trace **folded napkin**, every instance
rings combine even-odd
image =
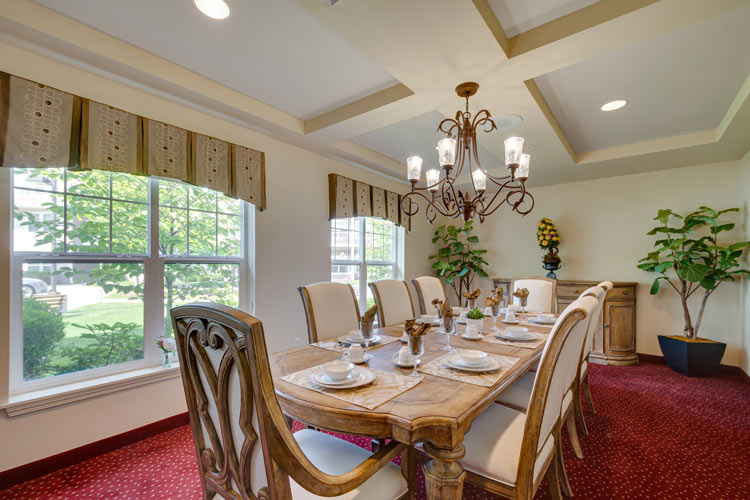
[[[463,292],[463,297],[470,300],[475,300],[479,297],[481,293],[481,289],[477,289],[472,292]]]
[[[529,290],[526,288],[518,288],[513,294],[513,296],[517,297],[522,300],[526,299],[529,295]]]
[[[374,322],[375,315],[377,311],[377,305],[374,305],[366,311],[361,317],[360,320],[360,324],[363,323],[369,323]]]
[[[504,293],[502,288],[493,288],[490,293],[490,295],[493,299],[497,301],[498,304],[502,302]]]
[[[427,331],[430,329],[431,325],[424,323],[416,323],[416,319],[405,320],[404,328],[404,332],[408,335],[413,336],[421,336],[426,335]]]

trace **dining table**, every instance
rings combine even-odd
[[[342,357],[342,353],[312,344],[281,351],[269,356],[277,397],[284,413],[310,426],[346,434],[389,439],[409,445],[421,444],[421,452],[427,456],[422,466],[425,479],[426,497],[431,500],[452,500],[462,498],[463,483],[466,474],[461,464],[465,451],[462,441],[470,429],[473,420],[498,398],[511,384],[538,363],[544,342],[532,348],[484,341],[465,340],[462,336],[466,327],[459,323],[450,343],[457,349],[473,349],[517,359],[513,365],[504,370],[499,379],[490,387],[421,372],[422,379],[416,385],[374,408],[370,409],[281,379],[295,373]],[[381,345],[369,347],[372,357],[367,363],[368,368],[383,372],[410,375],[412,368],[401,368],[393,362],[403,343],[397,340]],[[421,367],[445,354],[446,335],[433,327],[424,338],[424,353],[421,357]],[[375,329],[376,336],[402,337],[404,328],[403,323]],[[550,334],[551,326],[537,325],[522,319],[523,326],[533,333]],[[486,318],[482,331],[487,335],[492,326],[493,318]]]

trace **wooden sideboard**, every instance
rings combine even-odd
[[[602,325],[595,333],[590,361],[596,363],[616,365],[633,365],[638,364],[638,357],[636,351],[636,300],[637,282],[616,282],[605,298],[602,315]],[[559,312],[564,309],[589,287],[595,286],[600,282],[590,281],[580,281],[558,280],[556,293]],[[510,295],[510,279],[500,278],[493,278],[493,286],[502,288],[506,297]]]

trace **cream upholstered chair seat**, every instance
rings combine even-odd
[[[471,430],[464,439],[466,454],[461,462],[465,469],[480,475],[508,485],[515,484],[526,422],[526,414],[500,405],[492,405],[472,422]],[[534,465],[534,480],[538,479],[540,474],[544,472],[542,468],[554,450],[554,438],[550,435],[542,447],[542,450]]]
[[[407,320],[415,318],[412,300],[406,281],[390,279],[386,279],[368,283],[371,289],[377,305],[378,319],[380,327],[401,323]]]
[[[337,338],[346,334],[351,330],[359,329],[359,306],[352,286],[348,284],[329,282],[322,282],[299,287],[298,290],[301,296],[306,315],[308,327],[308,332],[310,343]]]
[[[439,278],[428,276],[424,276],[413,279],[412,282],[416,290],[421,314],[431,314],[435,311],[432,305],[433,300],[438,299],[441,301],[445,301],[446,296],[442,283]]]
[[[501,404],[525,413],[528,407],[533,388],[536,372],[528,372],[518,379],[499,396],[495,401]]]
[[[557,308],[556,289],[556,280],[547,278],[537,277],[525,277],[521,278],[514,278],[511,284],[511,294],[520,288],[526,288],[530,291],[527,301],[527,310],[548,313],[555,313]],[[514,296],[513,299],[515,305],[521,305],[520,298]]]
[[[313,465],[323,472],[332,475],[343,475],[371,456],[370,452],[354,444],[322,432],[309,429],[304,429],[294,434],[295,439],[304,453]],[[393,499],[401,497],[408,491],[408,485],[399,467],[392,463],[388,463],[371,477],[361,486],[343,495],[332,497],[325,497],[316,495],[308,491],[292,480],[291,485],[293,500],[333,498],[344,500],[379,500],[384,498]]]

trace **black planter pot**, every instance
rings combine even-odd
[[[690,377],[706,377],[712,374],[719,365],[725,351],[726,344],[714,341],[686,341],[686,339],[659,335],[658,338],[661,350],[668,365],[672,370]]]
[[[552,279],[557,279],[556,275],[554,271],[558,270],[561,266],[561,262],[558,258],[558,260],[543,260],[543,268],[548,271],[549,271],[546,277]]]

